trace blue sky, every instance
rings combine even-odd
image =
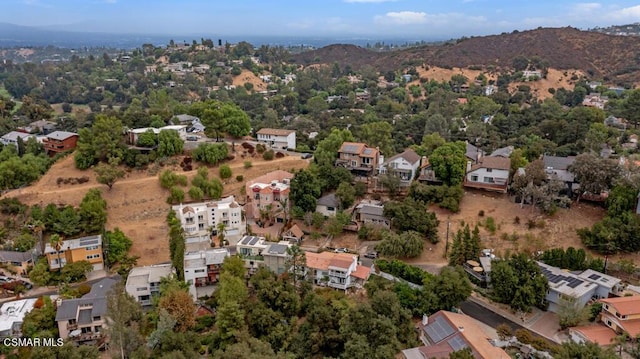
[[[640,1],[606,0],[599,2],[579,2],[560,0],[348,0],[81,0],[2,0],[3,10],[0,16],[0,22],[34,26],[57,25],[62,29],[73,29],[88,31],[183,35],[181,34],[218,35],[255,35],[397,37],[423,39],[447,39],[456,37],[492,34],[543,27],[573,26],[583,28],[640,22]]]

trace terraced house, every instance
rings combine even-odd
[[[364,143],[344,142],[338,152],[338,157],[335,163],[338,166],[346,168],[356,175],[368,177],[375,175],[382,161],[380,151],[376,148],[369,147]]]

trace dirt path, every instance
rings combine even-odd
[[[151,175],[147,170],[143,171],[132,170],[122,179],[116,183],[111,191],[96,181],[95,174],[91,170],[82,171],[75,168],[72,155],[56,163],[41,179],[31,186],[8,193],[4,196],[17,198],[27,205],[39,204],[45,206],[50,203],[78,206],[88,190],[94,188],[100,189],[104,198],[107,202],[107,229],[120,228],[134,243],[130,253],[140,257],[137,264],[146,265],[168,261],[169,257],[167,233],[168,229],[164,220],[171,207],[165,202],[169,192],[161,187],[156,175]],[[244,196],[242,190],[246,181],[277,169],[292,170],[308,167],[308,161],[292,156],[267,161],[257,158],[246,159],[252,161],[252,167],[244,168],[244,159],[239,157],[227,163],[232,168],[233,178],[226,180],[224,187],[224,196],[233,195]],[[88,183],[74,185],[57,183],[57,178],[80,178],[89,177]],[[178,168],[167,167],[187,176],[190,181],[197,173],[197,169],[185,172]],[[218,175],[218,167],[209,167],[210,177]],[[235,178],[238,174],[243,176],[243,181],[238,182]]]

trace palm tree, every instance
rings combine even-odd
[[[217,226],[218,236],[220,243],[220,247],[224,247],[225,233],[224,235],[226,228],[226,224],[222,222],[220,222]]]
[[[288,198],[283,198],[278,201],[280,204],[282,208],[282,210],[284,214],[285,224],[285,228],[289,225],[290,217],[288,202]]]
[[[57,253],[59,270],[63,269],[62,268],[60,254],[60,250],[62,247],[63,242],[64,242],[62,237],[57,234],[52,234],[50,238],[50,245],[54,248],[56,249]]]
[[[43,240],[43,232],[46,227],[43,221],[39,220],[33,220],[30,225],[31,229],[38,238],[40,245],[40,255],[44,254],[45,248],[45,243]]]

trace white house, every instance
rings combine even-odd
[[[159,264],[148,266],[133,268],[128,275],[125,288],[126,292],[134,298],[139,303],[144,306],[152,304],[152,297],[160,294],[160,283],[162,278],[171,278],[175,273],[171,264]]]
[[[12,131],[0,137],[0,143],[1,143],[6,146],[12,145],[16,147],[17,150],[18,148],[18,139],[20,138],[25,143],[27,142],[29,138],[36,138],[36,136],[26,133],[14,131]]]
[[[269,147],[279,149],[296,149],[296,130],[275,129],[267,128],[261,128],[257,133],[257,138],[258,142],[264,143],[268,145]]]
[[[409,186],[418,173],[421,162],[421,156],[411,149],[407,149],[403,152],[391,157],[383,163],[379,173],[386,174],[399,178],[403,187]]]
[[[0,309],[0,338],[15,337],[21,337],[21,329],[23,320],[26,314],[30,312],[33,309],[37,298],[25,299],[7,302],[3,303]]]
[[[319,253],[305,252],[306,260],[306,273],[316,285],[326,286],[337,289],[344,290],[354,287],[361,288],[368,279],[370,274],[370,269],[358,264],[358,256],[356,255],[345,253],[323,252]]]
[[[202,251],[185,253],[184,258],[184,280],[189,286],[189,292],[196,301],[198,297],[196,288],[211,285],[217,283],[224,259],[230,255],[229,251],[225,248],[216,248]]]
[[[335,193],[331,193],[321,197],[317,201],[316,212],[320,213],[327,217],[335,217],[339,206],[339,200],[336,198]]]
[[[246,229],[246,225],[242,215],[242,208],[235,200],[234,196],[230,196],[216,201],[200,202],[196,203],[175,205],[171,208],[176,212],[177,217],[180,221],[184,231],[187,243],[208,241],[211,235],[217,235],[218,225],[222,223],[225,227],[224,231],[225,239],[234,245],[242,236]]]
[[[495,191],[505,193],[507,192],[510,164],[510,160],[511,159],[499,156],[494,157],[490,156],[481,157],[477,164],[472,164],[470,160],[467,163],[467,173],[465,177],[464,184],[465,187],[477,188],[491,191]]]
[[[162,131],[169,130],[176,131],[179,135],[182,140],[185,140],[187,135],[187,125],[169,125],[164,127],[156,128],[144,128],[132,129],[128,130],[127,135],[129,143],[134,144],[136,143],[140,134],[150,131],[157,135]]]

